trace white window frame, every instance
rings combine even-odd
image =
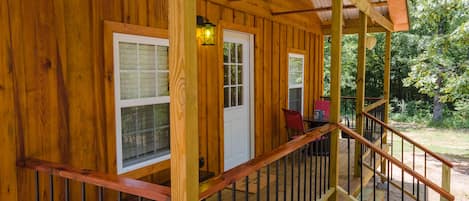
[[[169,47],[169,40],[167,39],[126,34],[118,33],[113,33],[113,46],[114,76],[115,113],[116,131],[116,139],[117,173],[122,174],[128,172],[147,166],[169,159],[170,159],[170,154],[168,154],[154,158],[131,165],[127,167],[123,166],[122,134],[121,115],[121,109],[127,107],[141,106],[170,103],[170,96],[160,96],[148,98],[121,100],[120,95],[120,69],[119,46],[119,42],[126,42],[142,44],[148,44],[158,46],[165,46]],[[155,73],[160,72],[155,69]]]
[[[305,57],[303,54],[293,53],[288,53],[288,105],[289,107],[290,99],[290,89],[294,89],[301,88],[301,111],[300,111],[303,116],[304,112],[304,71]],[[300,58],[303,60],[302,65],[301,71],[302,75],[302,84],[290,85],[289,75],[290,71],[290,62],[289,62],[291,57],[296,58]]]

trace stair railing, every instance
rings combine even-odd
[[[450,190],[451,170],[453,166],[451,162],[430,150],[424,146],[408,137],[396,129],[390,126],[382,121],[371,114],[364,112],[363,114],[368,118],[380,125],[387,131],[389,131],[390,138],[391,144],[390,149],[391,156],[395,157],[399,157],[401,162],[404,163],[406,162],[406,157],[404,151],[409,145],[413,155],[407,157],[407,159],[411,157],[411,164],[412,170],[416,171],[422,174],[426,177],[431,174],[428,171],[427,164],[430,158],[432,158],[441,163],[442,169],[441,176],[442,174],[441,182],[444,189],[449,192]],[[423,169],[416,168],[416,155],[418,152],[423,153],[424,159],[424,165]],[[414,177],[412,180],[412,193],[414,194],[416,190],[416,185]],[[391,172],[391,180],[393,177],[392,170],[393,166],[391,166],[389,171]],[[426,191],[426,187],[424,187],[424,191]],[[399,142],[400,146],[396,144]]]
[[[372,181],[372,192],[370,193],[373,200],[377,198],[377,193],[378,183],[382,184],[386,190],[386,196],[388,201],[392,196],[394,199],[398,196],[403,200],[407,197],[416,200],[427,200],[426,195],[425,188],[429,188],[436,192],[445,200],[452,201],[455,199],[453,195],[443,187],[441,187],[392,156],[382,149],[366,139],[345,125],[341,124],[338,124],[339,129],[348,136],[356,141],[360,143],[360,154],[363,156],[364,150],[366,148],[372,152],[366,157],[360,157],[360,162],[359,162],[361,171],[358,192],[354,192],[356,189],[350,189],[351,178],[348,177],[346,190],[340,186],[336,187],[338,192],[349,198],[348,200],[364,200],[364,190],[367,183]],[[393,167],[401,169],[402,172],[401,183],[393,182],[389,171],[383,173],[379,168],[382,164],[386,164],[388,168]],[[406,174],[412,176],[416,182],[416,194],[409,194],[404,181],[404,175]],[[391,185],[398,188],[401,191],[397,196],[395,192],[391,192]],[[423,189],[420,189],[421,184],[425,186]],[[351,174],[350,167],[347,175]],[[348,147],[350,147],[350,140],[348,140]],[[350,155],[348,159],[350,160]],[[358,199],[356,198],[358,194]]]

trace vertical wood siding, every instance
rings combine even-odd
[[[90,1],[78,0],[7,0],[0,3],[0,23],[4,26],[0,31],[0,116],[2,120],[0,127],[0,149],[2,154],[0,192],[0,200],[32,200],[34,196],[31,192],[34,182],[32,172],[19,170],[16,177],[15,163],[17,159],[28,157],[70,164],[76,167],[109,172],[114,172],[116,167],[107,162],[106,146],[109,143],[106,138],[107,129],[105,112],[104,83],[113,77],[104,71],[103,22],[105,20],[168,29],[168,0],[94,0]],[[213,23],[225,22],[257,29],[255,40],[255,98],[255,154],[257,155],[273,149],[287,140],[281,108],[287,107],[288,83],[288,47],[305,51],[305,114],[312,114],[312,100],[320,98],[323,86],[322,73],[322,55],[323,48],[322,37],[317,30],[308,31],[206,1],[199,0],[197,13],[206,17]],[[223,83],[219,81],[224,69],[216,61],[221,58],[218,45],[198,48],[199,136],[200,156],[206,160],[205,165],[202,169],[218,173],[223,170],[222,164],[223,106]],[[47,178],[41,177],[41,186],[43,200],[48,200],[50,196],[46,190]],[[58,187],[56,197],[62,196]],[[81,193],[74,190],[72,194]]]
[[[287,108],[288,96],[288,49],[295,49],[305,52],[305,86],[304,101],[305,115],[312,115],[313,101],[321,97],[323,86],[323,68],[322,64],[323,36],[319,34],[317,30],[310,31],[249,14],[242,11],[229,8],[204,0],[199,0],[198,14],[206,17],[215,24],[223,23],[241,25],[247,29],[257,29],[255,36],[254,92],[255,134],[255,155],[261,154],[274,148],[287,141],[284,119],[281,108]],[[198,59],[199,67],[199,135],[200,157],[204,157],[206,164],[203,169],[218,173],[222,172],[223,148],[223,85],[222,81],[223,68],[217,60],[222,58],[219,51],[219,46],[224,44],[220,42],[213,46],[199,46]]]

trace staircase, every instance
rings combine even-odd
[[[450,174],[453,164],[420,144],[416,142],[370,113],[364,112],[363,115],[367,122],[373,127],[378,126],[384,134],[384,137],[373,142],[370,142],[370,138],[364,138],[353,130],[346,127],[346,125],[339,125],[342,131],[342,135],[347,135],[357,141],[360,141],[361,147],[359,163],[361,169],[361,186],[349,193],[351,195],[358,200],[384,200],[388,197],[401,200],[428,200],[428,194],[429,190],[437,192],[440,196],[440,200],[454,200],[454,196],[450,192]],[[426,167],[429,160],[440,163],[442,168],[441,172],[432,172]],[[424,155],[423,168],[416,164],[415,156],[417,152]],[[437,186],[437,182],[426,176],[431,174],[434,175],[441,175],[441,184]],[[404,152],[404,146],[411,147],[412,153]],[[391,142],[400,141],[400,147],[393,146]],[[387,138],[391,139],[390,147],[386,144]],[[393,190],[388,189],[393,188]]]

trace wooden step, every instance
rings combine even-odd
[[[363,192],[363,201],[384,201],[386,192],[385,191],[381,189],[375,188],[375,193],[376,197],[374,200],[373,193],[373,187],[369,185],[370,186],[364,187]],[[357,200],[361,200],[360,194],[357,198]]]

